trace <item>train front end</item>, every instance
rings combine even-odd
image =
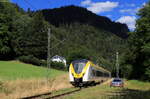
[[[89,65],[87,60],[75,60],[77,61],[73,61],[70,65],[69,70],[69,74],[70,82],[73,86],[77,87],[81,87],[84,86],[86,82],[87,82],[89,77],[88,78],[89,74],[88,76],[88,71]]]

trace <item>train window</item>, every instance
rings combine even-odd
[[[74,63],[73,65],[75,72],[79,74],[80,73],[81,73],[86,64],[84,63]]]
[[[94,77],[94,71],[92,66],[90,66],[90,70],[88,71],[90,71],[89,75],[91,76],[89,77]]]
[[[96,71],[96,76],[100,77],[101,75],[102,77],[102,72],[98,71]]]
[[[94,78],[96,76],[96,72],[95,68],[92,67],[92,74]]]

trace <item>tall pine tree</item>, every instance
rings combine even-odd
[[[139,10],[138,15],[139,15],[139,19],[137,20],[135,32],[131,33],[129,43],[130,50],[130,54],[128,55],[128,59],[126,59],[126,63],[130,64],[130,67],[131,65],[133,69],[132,72],[131,77],[134,78],[145,80],[150,80],[150,2],[149,2]]]

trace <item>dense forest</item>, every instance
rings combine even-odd
[[[127,38],[128,36],[127,32],[129,32],[129,30],[126,24],[122,24],[117,22],[113,22],[108,18],[104,16],[99,16],[95,14],[90,11],[89,11],[85,8],[75,6],[71,5],[72,6],[67,6],[59,8],[51,9],[45,9],[37,12],[42,12],[43,15],[46,21],[47,21],[51,24],[57,26],[59,26],[61,24],[69,24],[69,25],[75,22],[81,23],[83,24],[87,24],[98,28],[102,30],[108,31],[117,35],[123,38]]]
[[[48,38],[47,36],[48,28],[50,28],[51,32],[50,50],[51,56],[58,55],[65,57],[68,65],[72,60],[77,59],[85,58],[91,60],[96,63],[115,73],[115,54],[117,50],[119,53],[120,71],[121,71],[120,75],[127,78],[136,78],[146,80],[150,78],[150,67],[149,46],[150,38],[149,31],[150,22],[149,16],[150,4],[148,4],[141,9],[138,14],[140,17],[137,21],[137,27],[135,31],[130,33],[127,25],[119,23],[112,22],[109,18],[103,16],[99,16],[89,11],[84,8],[74,6],[70,6],[54,9],[47,9],[34,12],[29,10],[25,11],[16,4],[8,3],[4,3],[0,2],[0,60],[11,60],[18,59],[28,63],[31,63],[37,65],[46,65],[47,53],[47,42]],[[68,12],[72,14],[68,16]]]
[[[138,79],[145,80],[150,80],[150,0],[146,5],[141,8],[137,14],[139,17],[139,18],[136,22],[136,27],[135,31],[130,33],[130,35],[128,39],[128,48],[129,48],[124,57],[122,64],[124,64],[123,68],[124,72],[122,73],[126,74],[127,77]]]

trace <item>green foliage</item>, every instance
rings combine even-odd
[[[2,3],[6,2],[10,2],[10,0],[1,0],[0,2],[4,2]]]
[[[87,54],[91,52],[87,52],[90,51],[86,48],[84,48],[79,46],[75,48],[71,50],[71,48],[69,54],[67,61],[69,65],[72,61],[82,59],[89,59],[90,60],[91,55]]]
[[[150,15],[150,2],[149,2],[141,9],[140,9],[138,14],[140,17],[137,21],[136,29],[135,32],[134,32],[130,34],[129,43],[129,51],[127,52],[127,56],[125,60],[126,60],[125,64],[130,64],[130,68],[134,69],[133,70],[131,75],[130,76],[131,78],[135,78],[145,80],[150,80],[150,69],[149,71],[150,65],[150,34],[150,17],[149,19]]]
[[[121,73],[123,74],[121,74],[124,78],[128,78],[132,75],[131,74],[133,71],[132,65],[128,64],[124,64],[126,65],[123,65],[121,69],[122,70]]]
[[[123,52],[125,51],[126,40],[120,38],[112,33],[111,32],[117,30],[108,29],[109,26],[106,26],[110,23],[112,27],[121,27],[118,29],[125,29],[122,31],[128,31],[125,25],[121,26],[121,24],[117,23],[111,22],[108,18],[102,17],[97,18],[97,15],[93,14],[82,8],[74,7],[70,7],[73,8],[78,9],[77,12],[80,12],[81,9],[85,15],[83,19],[83,17],[79,15],[79,18],[72,19],[78,21],[73,21],[65,19],[65,21],[69,23],[64,23],[60,21],[61,17],[59,15],[58,21],[55,12],[53,16],[55,20],[52,20],[50,24],[46,21],[50,18],[53,19],[52,17],[48,17],[49,15],[45,14],[41,11],[33,12],[29,10],[26,12],[24,11],[16,5],[10,3],[6,4],[0,3],[0,30],[0,36],[4,36],[0,40],[0,59],[12,57],[15,60],[18,56],[21,61],[28,63],[39,65],[46,65],[46,61],[39,61],[42,60],[46,60],[47,58],[47,30],[50,26],[51,32],[51,39],[50,44],[51,46],[50,51],[51,56],[58,55],[65,57],[69,66],[71,61],[78,59],[89,59],[108,69],[111,71],[114,69],[115,63],[115,55],[116,51]],[[102,19],[99,25],[95,20],[94,22],[90,20],[91,19],[95,19],[95,16],[97,20]],[[86,15],[91,18],[87,20],[85,17]],[[143,51],[146,51],[147,47],[143,47]],[[124,37],[126,35],[120,34],[121,37]],[[94,23],[89,24],[89,20]],[[50,25],[56,22],[55,27],[54,25]],[[101,28],[97,28],[98,25]],[[123,54],[119,55],[123,57]],[[104,22],[105,26],[102,25]],[[83,20],[86,22],[81,22]],[[56,25],[58,23],[59,25]]]
[[[76,6],[70,5],[72,6],[60,7],[62,8],[48,9],[44,9],[36,12],[42,12],[45,19],[47,21],[51,24],[57,27],[58,27],[62,24],[66,24],[70,25],[76,22],[78,23],[90,25],[98,28],[102,30],[108,31],[117,35],[123,38],[127,38],[127,33],[129,30],[126,24],[123,24],[112,21],[108,18],[104,16],[100,16],[93,13],[84,8]]]
[[[51,67],[58,70],[66,70],[65,64],[61,62],[51,62]]]
[[[29,56],[20,56],[18,59],[22,62],[31,64],[40,66],[41,65],[41,61],[37,58],[32,55],[27,55]]]
[[[45,58],[47,57],[43,55],[46,55],[47,51],[47,29],[48,25],[44,20],[42,17],[43,16],[39,13],[36,14],[31,19],[30,17],[26,15],[22,15],[19,19],[15,21],[14,26],[15,28],[16,26],[16,35],[12,36],[14,37],[13,42],[15,46],[13,46],[13,47],[15,51],[18,56],[23,55],[34,55],[35,57],[47,59]],[[19,24],[21,25],[18,25]]]
[[[7,2],[0,2],[0,13],[1,11],[0,16],[0,39],[1,37],[0,42],[0,59],[12,59],[15,55],[13,48],[14,44],[13,46],[12,41],[15,31],[14,30],[13,24],[15,19],[16,20],[18,17],[19,19],[19,12],[17,7],[18,6]]]
[[[11,17],[6,15],[2,13],[0,13],[0,39],[1,37],[0,42],[0,52],[1,56],[6,54],[10,53],[11,49],[9,42],[10,42],[10,38],[9,33],[10,35],[9,27],[8,27],[10,20],[11,22]],[[4,4],[3,5],[4,7]]]
[[[142,52],[150,55],[150,42],[147,43],[143,45],[141,50]]]
[[[146,78],[150,78],[150,67],[147,67],[145,72]]]

